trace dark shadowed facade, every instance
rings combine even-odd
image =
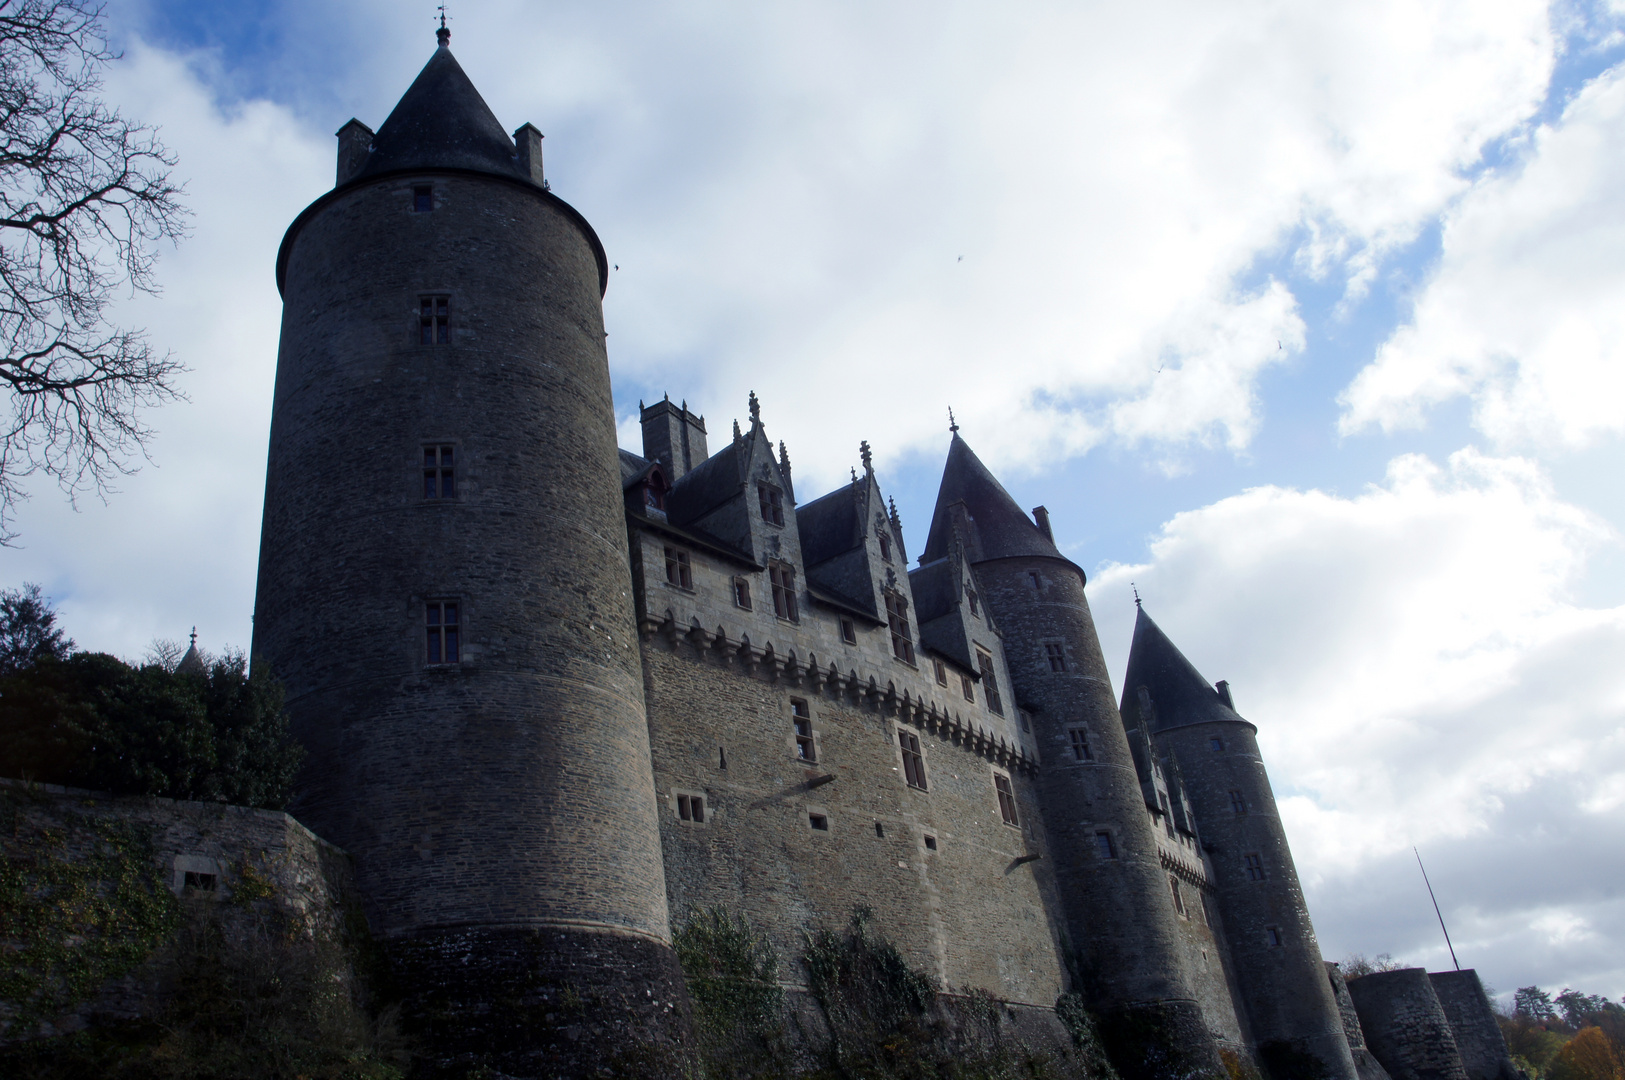
[[[791,960],[808,928],[843,924],[857,908],[946,993],[987,992],[1041,1028],[1063,992],[1083,995],[1120,1070],[1129,1078],[1224,1074],[1221,1059],[1260,1061],[1275,1079],[1383,1080],[1339,980],[1324,968],[1251,726],[1141,612],[1121,702],[1111,686],[1078,567],[1056,548],[1042,507],[1029,518],[954,431],[926,546],[911,569],[902,526],[862,448],[863,470],[835,491],[798,499],[786,446],[772,443],[753,394],[748,424],[712,441],[703,418],[666,399],[642,410],[642,446],[617,449],[601,305],[608,263],[594,231],[543,180],[541,134],[527,124],[509,137],[442,44],[377,133],[353,119],[340,130],[337,183],[292,223],[276,263],[285,305],[272,421],[254,648],[285,682],[296,733],[311,751],[293,812],[352,856],[370,924],[389,954],[408,1009],[445,1059],[484,1057],[510,1076],[588,1075],[603,1067],[677,1068],[691,1023],[670,934],[697,909],[718,905],[745,914]],[[566,999],[593,1001],[592,1017],[565,1024]],[[1448,1029],[1439,1000],[1415,1023]],[[790,990],[806,988],[794,962],[782,968]]]

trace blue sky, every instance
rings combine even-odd
[[[1136,582],[1160,624],[1210,678],[1229,678],[1267,753],[1326,955],[1386,952],[1436,968],[1447,961],[1409,851],[1422,846],[1463,958],[1503,990],[1530,983],[1625,995],[1625,909],[1616,868],[1625,854],[1625,664],[1625,484],[1618,466],[1625,430],[1625,12],[1606,3],[1404,1],[1204,4],[1028,4],[1012,19],[971,4],[453,4],[453,49],[506,127],[541,126],[553,188],[592,221],[615,264],[605,310],[623,443],[640,398],[687,397],[721,441],[755,389],[771,434],[787,441],[804,501],[840,481],[867,438],[917,553],[935,494],[952,405],[966,437],[1025,506],[1047,505],[1062,546],[1085,568],[1108,662],[1122,672]],[[155,636],[247,644],[278,307],[271,266],[285,224],[332,182],[333,132],[352,115],[377,126],[432,50],[432,4],[129,4],[114,14],[126,58],[110,76],[108,93],[177,148],[196,214],[193,237],[162,261],[164,299],[131,301],[124,312],[188,364],[191,402],[162,411],[150,463],[105,504],[39,489],[20,517],[21,546],[1,553],[7,580],[44,583],[82,645],[137,656]]]

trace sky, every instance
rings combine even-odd
[[[1384,953],[1437,971],[1451,964],[1412,850],[1424,857],[1459,959],[1504,994],[1524,984],[1625,996],[1625,72],[1625,1],[1413,0],[977,4],[939,0],[531,4],[451,3],[452,49],[505,127],[539,126],[552,188],[593,223],[614,265],[604,306],[622,446],[638,449],[637,403],[667,393],[704,414],[718,444],[756,391],[770,435],[787,443],[803,502],[841,482],[867,439],[912,548],[922,548],[954,412],[965,438],[1024,506],[1047,505],[1061,548],[1088,571],[1091,603],[1114,679],[1125,669],[1137,587],[1148,611],[1209,679],[1225,679],[1258,732],[1325,956]],[[162,296],[121,300],[116,315],[184,362],[186,401],[153,412],[150,457],[105,500],[37,484],[0,556],[0,584],[41,583],[80,646],[134,657],[195,627],[206,648],[248,647],[279,310],[273,260],[286,224],[333,183],[336,129],[353,115],[377,127],[434,49],[431,3],[242,0],[234,5],[126,0],[110,12],[123,59],[108,73],[107,94],[128,115],[159,126],[186,182],[192,234],[159,262]]]

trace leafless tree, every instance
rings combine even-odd
[[[71,498],[88,488],[104,495],[118,476],[130,472],[152,431],[141,423],[141,410],[181,396],[173,380],[183,369],[170,355],[155,352],[141,331],[109,325],[106,306],[121,291],[157,293],[153,272],[158,245],[182,238],[187,212],[180,203],[181,188],[169,179],[176,160],[148,127],[130,122],[100,99],[103,69],[118,56],[107,42],[102,7],[87,0],[0,0],[0,380],[9,391],[10,416],[0,414],[0,544],[8,543],[23,479],[38,472],[53,478]]]

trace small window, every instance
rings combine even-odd
[[[1189,918],[1182,896],[1180,884],[1175,876],[1169,875],[1168,880],[1176,912],[1183,918]]]
[[[1081,728],[1070,729],[1071,748],[1076,760],[1087,761],[1094,761],[1088,738],[1088,730]]]
[[[420,296],[420,344],[428,345],[449,343],[449,296]]]
[[[644,504],[648,509],[664,511],[664,490],[657,477],[651,477],[649,482],[645,483],[642,488]]]
[[[664,549],[666,581],[683,589],[692,589],[693,585],[690,555],[687,551],[667,545]]]
[[[978,659],[987,706],[994,714],[1003,715],[1002,700],[998,687],[997,677],[991,655],[985,652],[978,652]]]
[[[812,730],[809,705],[804,699],[792,698],[791,703],[793,726],[795,734],[796,752],[798,759],[809,762],[817,761],[815,743]]]
[[[424,498],[429,499],[454,499],[456,495],[456,485],[454,447],[449,445],[424,446],[423,474],[424,480]]]
[[[976,617],[980,616],[979,600],[977,594],[974,590],[967,590],[967,601],[972,615]]]
[[[459,604],[454,601],[431,601],[426,606],[427,652],[427,662],[432,665],[458,663],[460,654],[459,635]]]
[[[1222,739],[1218,737],[1213,737],[1209,739],[1209,745],[1211,750],[1217,752],[1224,750],[1224,745]]]
[[[1100,831],[1095,834],[1098,855],[1104,859],[1116,859],[1117,857],[1112,838],[1109,832]]]
[[[432,212],[434,208],[433,193],[432,186],[415,186],[413,190],[415,212]]]
[[[1064,645],[1059,643],[1045,643],[1045,649],[1051,672],[1065,672],[1067,668]]]
[[[1228,794],[1233,812],[1237,814],[1246,814],[1248,809],[1247,804],[1242,792],[1239,790],[1230,790]]]
[[[1035,572],[1029,572],[1028,576],[1032,587],[1036,590],[1041,590],[1041,579],[1039,573]]]
[[[963,697],[968,702],[972,702],[976,701],[973,681],[969,675],[965,674],[960,674]]]
[[[946,687],[948,684],[948,676],[945,664],[941,659],[934,659],[933,663],[935,679],[938,685]]]
[[[809,823],[812,830],[829,832],[829,823],[826,815],[815,813],[809,813]]]
[[[876,821],[874,824],[876,838],[884,838],[885,834],[882,822]]]
[[[888,563],[892,561],[890,537],[883,531],[878,536],[880,552],[883,560]]]
[[[857,640],[854,620],[848,618],[842,618],[840,622],[841,636],[844,643],[851,644],[856,644]]]
[[[1172,839],[1176,836],[1168,796],[1159,792],[1159,800],[1162,812],[1163,824],[1167,836]]]
[[[914,652],[908,616],[908,604],[899,593],[888,590],[885,594],[885,604],[893,651],[896,658],[911,664],[914,662]]]
[[[1018,714],[1020,730],[1024,732],[1031,732],[1031,727],[1030,714],[1024,709],[1018,709]]]
[[[1001,774],[994,774],[994,783],[1002,819],[1005,825],[1019,826],[1016,803],[1009,778]]]
[[[1267,926],[1265,929],[1267,944],[1272,947],[1279,947],[1284,945],[1284,938],[1282,932],[1278,926]]]
[[[934,835],[926,834],[923,838],[925,847],[930,851],[934,851],[938,850],[938,844],[937,839]]]
[[[1244,863],[1248,879],[1254,881],[1262,881],[1266,879],[1266,874],[1261,855],[1257,853],[1244,854]]]
[[[733,594],[735,605],[747,611],[752,609],[749,579],[742,577],[735,577],[733,581]]]
[[[218,876],[213,873],[189,871],[184,871],[184,888],[189,891],[208,892],[215,892],[218,887]]]
[[[769,565],[769,573],[775,612],[777,617],[791,621],[798,621],[798,614],[794,570],[786,564],[776,562]]]
[[[759,504],[762,517],[765,522],[778,526],[784,525],[785,521],[782,494],[778,489],[766,484],[758,484]]]
[[[705,823],[705,802],[704,797],[697,795],[678,794],[677,803],[679,818],[684,821],[692,821],[696,823]]]
[[[911,787],[921,790],[928,789],[919,740],[912,732],[900,731],[899,737],[906,783]]]

